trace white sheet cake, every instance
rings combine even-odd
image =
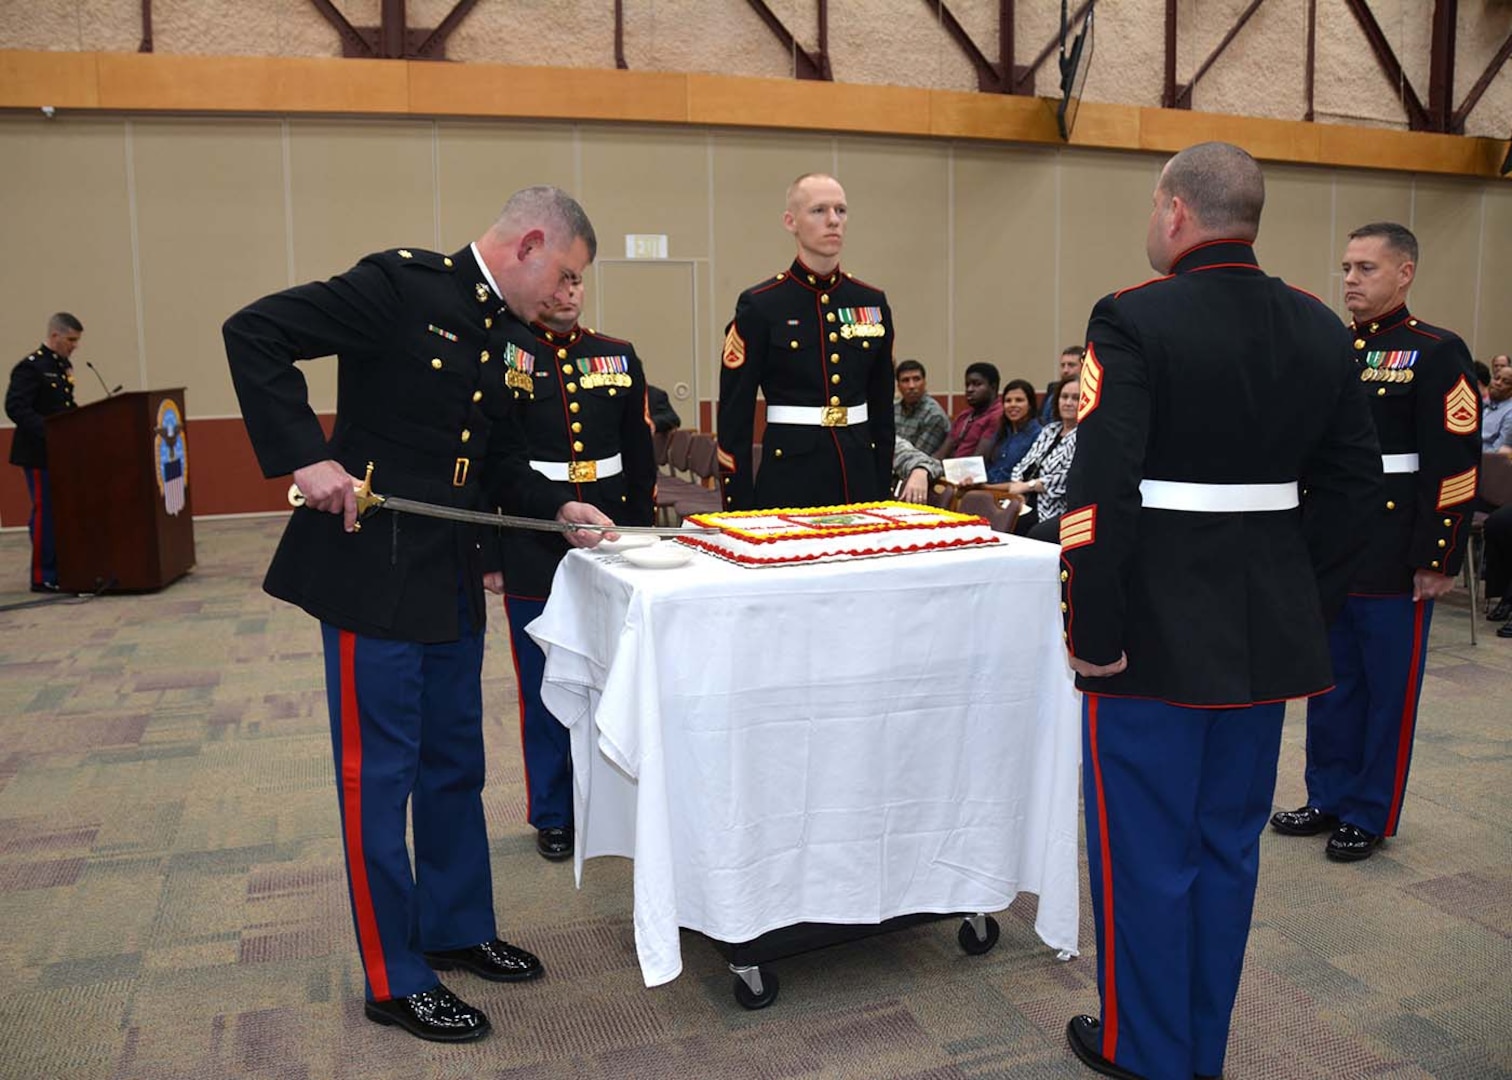
[[[720,529],[719,533],[679,536],[676,540],[743,566],[768,566],[886,556],[996,544],[1002,540],[984,518],[895,500],[826,507],[726,512],[691,515],[686,524]]]

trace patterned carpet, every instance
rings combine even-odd
[[[629,863],[606,858],[589,863],[580,892],[568,866],[540,861],[524,813],[513,683],[501,616],[492,621],[486,672],[490,823],[497,899],[504,935],[542,954],[549,976],[536,984],[500,987],[458,973],[451,985],[491,1013],[496,1034],[478,1046],[440,1047],[367,1023],[344,889],[316,624],[257,588],[282,522],[259,519],[198,524],[199,569],[159,595],[45,603],[0,614],[0,1077],[119,1080],[494,1077],[815,1078],[819,1077],[1038,1078],[1092,1076],[1070,1057],[1061,1035],[1068,1016],[1096,1005],[1090,921],[1083,927],[1084,958],[1061,964],[1032,935],[1032,896],[1001,917],[1002,942],[984,957],[964,956],[947,922],[779,962],[782,994],[772,1009],[749,1013],[733,1001],[730,976],[710,944],[685,940],[685,975],[653,991],[640,984],[631,937]],[[1256,919],[1229,1055],[1228,1080],[1303,1080],[1512,1077],[1512,641],[1490,637],[1471,649],[1464,596],[1439,605],[1402,835],[1368,863],[1342,867],[1324,861],[1321,842],[1266,836]],[[1288,718],[1277,804],[1302,802],[1302,724],[1296,709]],[[24,582],[28,548],[24,532],[0,535],[0,583]],[[0,604],[32,600],[12,585]]]

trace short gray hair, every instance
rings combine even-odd
[[[47,328],[49,334],[56,333],[66,334],[70,332],[82,333],[83,329],[82,323],[73,315],[67,312],[59,312],[52,315],[49,319]]]
[[[1419,255],[1419,245],[1416,237],[1406,226],[1393,222],[1374,222],[1359,227],[1348,234],[1349,239],[1378,237],[1383,239],[1386,245],[1416,265]]]
[[[1265,199],[1264,179],[1259,165],[1251,155],[1238,146],[1221,142],[1206,142],[1187,148],[1172,158],[1163,172],[1161,187],[1169,196],[1180,197],[1204,228],[1211,232],[1252,239],[1257,235]]]
[[[549,225],[562,230],[564,243],[570,244],[574,239],[581,239],[587,247],[590,261],[596,258],[597,240],[593,225],[580,204],[562,189],[547,185],[538,185],[521,189],[510,196],[495,223],[495,228],[504,231],[517,231]]]

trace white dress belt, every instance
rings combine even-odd
[[[1144,508],[1151,509],[1217,513],[1282,511],[1296,508],[1299,504],[1298,486],[1296,482],[1265,484],[1207,484],[1145,479],[1139,485]]]
[[[530,460],[530,467],[551,481],[579,483],[590,482],[620,474],[623,470],[622,454],[617,453],[605,459],[565,462]]]
[[[835,427],[866,423],[868,418],[868,405],[863,403],[858,405],[810,407],[798,406],[768,405],[766,409],[766,423]]]
[[[1384,454],[1381,459],[1384,473],[1393,474],[1415,473],[1419,471],[1420,465],[1419,453],[1404,453],[1402,454]]]

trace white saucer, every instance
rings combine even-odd
[[[636,533],[627,533],[619,535],[618,539],[601,541],[594,549],[600,551],[612,553],[622,553],[628,549],[649,547],[658,543],[660,537],[652,534]]]
[[[620,552],[625,560],[638,567],[654,569],[668,569],[682,566],[690,562],[694,554],[691,548],[675,542],[665,542],[647,546],[627,548]]]

